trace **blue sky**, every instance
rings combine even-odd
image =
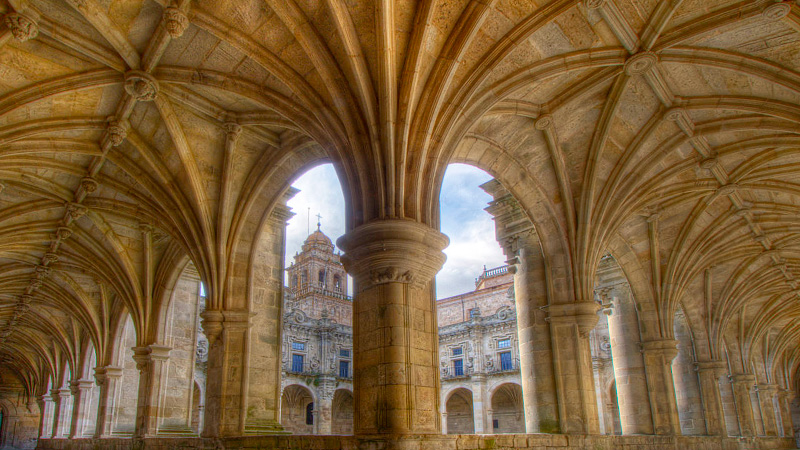
[[[442,210],[441,219],[441,231],[450,238],[450,244],[445,251],[448,260],[437,276],[437,298],[443,298],[474,290],[474,280],[482,271],[485,264],[488,269],[502,265],[505,258],[495,239],[494,224],[489,214],[482,210],[492,198],[480,189],[479,185],[491,179],[490,175],[474,167],[460,164],[452,164],[448,168],[444,178],[440,200]],[[286,266],[290,264],[295,253],[299,252],[308,232],[316,230],[317,214],[321,215],[321,230],[335,242],[344,232],[344,201],[341,188],[332,165],[326,164],[309,170],[292,185],[301,191],[288,204],[296,215],[289,222],[287,230]]]

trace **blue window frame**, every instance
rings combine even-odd
[[[452,356],[459,356],[463,354],[463,348],[461,347],[454,347],[456,348],[452,348]]]
[[[339,356],[345,358],[349,358],[351,354],[349,349],[341,349],[339,353]]]
[[[292,345],[292,350],[300,351],[304,351],[305,349],[305,343],[299,342],[292,342],[291,347]]]
[[[453,360],[453,364],[454,374],[456,376],[462,376],[464,375],[463,366],[463,359],[455,359],[457,360]]]
[[[295,372],[303,372],[304,361],[304,357],[303,355],[293,354],[292,357],[292,371]]]
[[[343,378],[345,378],[349,377],[349,361],[340,361],[339,364],[339,376]]]
[[[498,348],[510,348],[511,346],[510,338],[506,338],[508,339],[503,339],[498,341]]]
[[[505,371],[506,370],[512,370],[513,368],[513,363],[511,355],[511,352],[503,352],[499,354],[500,358],[500,360],[501,370]]]

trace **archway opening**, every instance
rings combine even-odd
[[[136,366],[133,349],[137,344],[136,332],[133,320],[130,314],[126,312],[126,319],[118,337],[116,361],[116,367],[121,368],[121,375],[119,382],[115,384],[113,407],[112,435],[123,436],[133,436],[137,411],[139,378],[139,372]]]
[[[522,390],[520,385],[509,383],[505,383],[498,387],[494,392],[491,399],[492,415],[492,426],[494,433],[525,433],[525,426],[522,399]]]
[[[469,390],[465,388],[458,388],[450,394],[445,406],[447,415],[446,428],[448,434],[471,434],[475,433],[475,420],[473,410],[473,393]]]
[[[344,389],[337,389],[334,395],[332,411],[332,434],[337,435],[353,435],[353,430],[354,399],[351,391]]]
[[[314,433],[314,401],[310,390],[303,386],[294,384],[286,387],[283,391],[281,398],[281,424],[285,430],[295,434],[309,435]]]

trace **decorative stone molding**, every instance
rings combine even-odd
[[[127,132],[126,128],[123,123],[113,118],[108,121],[107,130],[107,136],[110,143],[114,146],[119,146],[124,140],[127,136]]]
[[[734,374],[730,376],[732,383],[744,385],[749,389],[755,385],[756,379],[755,375],[751,374],[746,374],[741,373],[737,374]]]
[[[32,18],[15,12],[13,12],[6,15],[4,19],[5,25],[10,29],[13,36],[18,42],[22,43],[34,38],[37,37],[39,31],[38,26]]]
[[[46,252],[42,259],[42,264],[47,265],[52,264],[58,261],[59,257],[59,255],[53,252]]]
[[[763,10],[762,15],[764,18],[770,21],[775,21],[780,20],[787,16],[790,13],[791,9],[790,3],[775,3],[768,6]]]
[[[141,372],[147,369],[152,362],[157,361],[166,361],[169,357],[170,347],[153,344],[145,347],[133,347],[132,349],[134,353],[133,358],[136,363],[137,370]]]
[[[698,164],[701,169],[705,170],[709,170],[713,169],[716,165],[718,161],[716,157],[708,157],[700,160]]]
[[[728,370],[726,362],[721,360],[710,360],[708,361],[699,361],[695,363],[695,369],[698,373],[709,372],[713,373],[714,378],[718,379],[728,374]]]
[[[581,302],[561,304],[554,304],[547,307],[548,316],[547,320],[552,324],[576,324],[581,337],[588,339],[590,333],[596,325],[599,319],[597,312],[600,310],[601,306],[592,300],[591,302]]]
[[[186,15],[178,8],[171,6],[164,9],[163,18],[165,28],[171,37],[175,39],[182,36],[189,25],[189,21]]]
[[[604,5],[606,0],[585,0],[585,4],[587,8],[588,9],[592,10],[593,9],[597,9],[603,6]]]
[[[223,318],[222,312],[218,310],[205,310],[200,314],[201,320],[201,326],[209,342],[209,347],[212,347],[217,341],[221,334]]]
[[[153,101],[157,96],[159,87],[158,82],[153,76],[145,72],[136,70],[132,70],[125,74],[125,83],[124,87],[126,92],[138,101]]]
[[[661,339],[659,340],[654,340],[642,342],[642,351],[646,354],[663,355],[665,364],[671,364],[672,360],[678,355],[678,349],[677,347],[678,341],[674,339]]]
[[[242,131],[242,126],[234,121],[230,120],[224,123],[223,126],[228,137],[229,138],[234,140],[238,138]]]
[[[379,284],[398,282],[403,283],[416,283],[423,285],[431,281],[446,260],[443,251],[449,241],[447,237],[429,226],[410,220],[397,219],[393,220],[376,220],[360,226],[339,239],[337,245],[346,252],[342,257],[342,262],[355,281],[360,291]]]
[[[649,70],[658,62],[658,58],[656,54],[652,52],[640,52],[629,57],[624,66],[625,73],[629,76],[641,75]]]
[[[56,235],[57,239],[62,240],[62,241],[67,239],[72,235],[73,231],[68,227],[58,227],[56,233]]]
[[[544,130],[549,129],[554,126],[554,122],[552,116],[549,114],[543,114],[536,119],[534,125],[537,130]]]

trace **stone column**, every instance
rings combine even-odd
[[[486,419],[485,410],[491,408],[491,400],[488,395],[488,390],[486,380],[486,375],[482,373],[475,373],[471,376],[472,382],[472,391],[473,395],[472,402],[473,408],[474,430],[475,434],[483,434],[492,433],[491,427],[491,423],[487,423]]]
[[[715,436],[727,436],[727,431],[719,383],[720,378],[727,375],[727,365],[724,361],[717,360],[703,361],[695,363],[698,376],[702,399],[707,434]]]
[[[113,424],[114,406],[114,395],[117,384],[122,376],[123,370],[119,367],[106,366],[95,368],[95,377],[99,390],[97,419],[94,438],[104,438],[111,437]]]
[[[51,389],[51,397],[54,403],[53,424],[53,438],[65,438],[68,436],[71,414],[69,402],[71,399],[71,393],[69,389],[63,388],[65,389]]]
[[[599,422],[593,373],[589,335],[598,320],[599,306],[595,301],[550,305],[548,308],[556,383],[558,397],[561,432],[571,434],[599,434]]]
[[[140,376],[138,388],[137,413],[134,435],[136,437],[151,437],[157,435],[160,416],[160,403],[167,372],[170,347],[152,344],[146,347],[133,347],[134,354],[133,358],[136,362],[136,366],[139,371]]]
[[[446,435],[448,431],[447,430],[447,421],[448,413],[446,412],[442,412],[441,415],[441,420],[442,434]]]
[[[39,436],[41,438],[51,438],[53,434],[53,412],[54,406],[52,398],[48,393],[38,397],[41,414]]]
[[[755,424],[753,414],[750,392],[755,383],[755,376],[751,374],[736,374],[732,376],[732,384],[740,431],[741,436],[746,437],[751,437],[755,436]]]
[[[758,384],[758,398],[760,406],[765,435],[769,437],[774,437],[779,435],[776,413],[774,402],[775,397],[778,391],[778,385],[774,384]]]
[[[781,418],[781,424],[782,436],[787,437],[794,437],[794,431],[790,405],[791,401],[794,396],[794,391],[790,389],[780,389],[778,392],[778,401]]]
[[[654,427],[654,433],[660,435],[680,435],[680,429],[672,370],[672,362],[678,353],[676,340],[670,339],[645,341],[642,346],[650,401],[650,406]]]
[[[314,410],[315,414],[314,421],[314,426],[315,434],[322,435],[328,435],[332,434],[332,402],[335,391],[336,379],[332,376],[321,376],[319,386],[319,393]]]
[[[613,287],[608,294],[613,305],[613,312],[608,318],[610,339],[620,418],[620,425],[622,434],[653,434],[653,422],[651,413],[647,379],[641,348],[639,322],[635,304],[631,299],[630,288],[626,282]]]
[[[86,426],[86,412],[91,405],[93,381],[87,380],[77,380],[70,383],[70,389],[73,398],[72,421],[69,436],[70,439],[79,438],[83,437]]]
[[[551,338],[551,326],[547,321],[547,313],[543,310],[549,305],[546,267],[540,244],[532,223],[509,192],[496,179],[480,185],[482,189],[494,197],[486,209],[494,218],[497,239],[501,244],[510,265],[509,269],[513,274],[516,304],[523,403],[527,433],[550,433],[567,432],[560,420],[564,404],[558,396]],[[587,374],[591,380],[591,365]],[[494,432],[489,421],[489,433]]]
[[[447,237],[426,225],[409,220],[374,220],[355,228],[339,239],[338,246],[346,252],[341,261],[356,283],[353,305],[354,394],[354,431],[356,435],[411,435],[440,434],[440,390],[438,360],[438,332],[433,279],[446,259],[442,251],[448,243]]]
[[[209,347],[206,388],[206,397],[203,432],[203,437],[212,437],[239,436],[244,434],[246,381],[244,360],[247,354],[246,342],[249,331],[251,314],[247,311],[224,311],[206,310],[201,314],[204,329],[209,341]]]

